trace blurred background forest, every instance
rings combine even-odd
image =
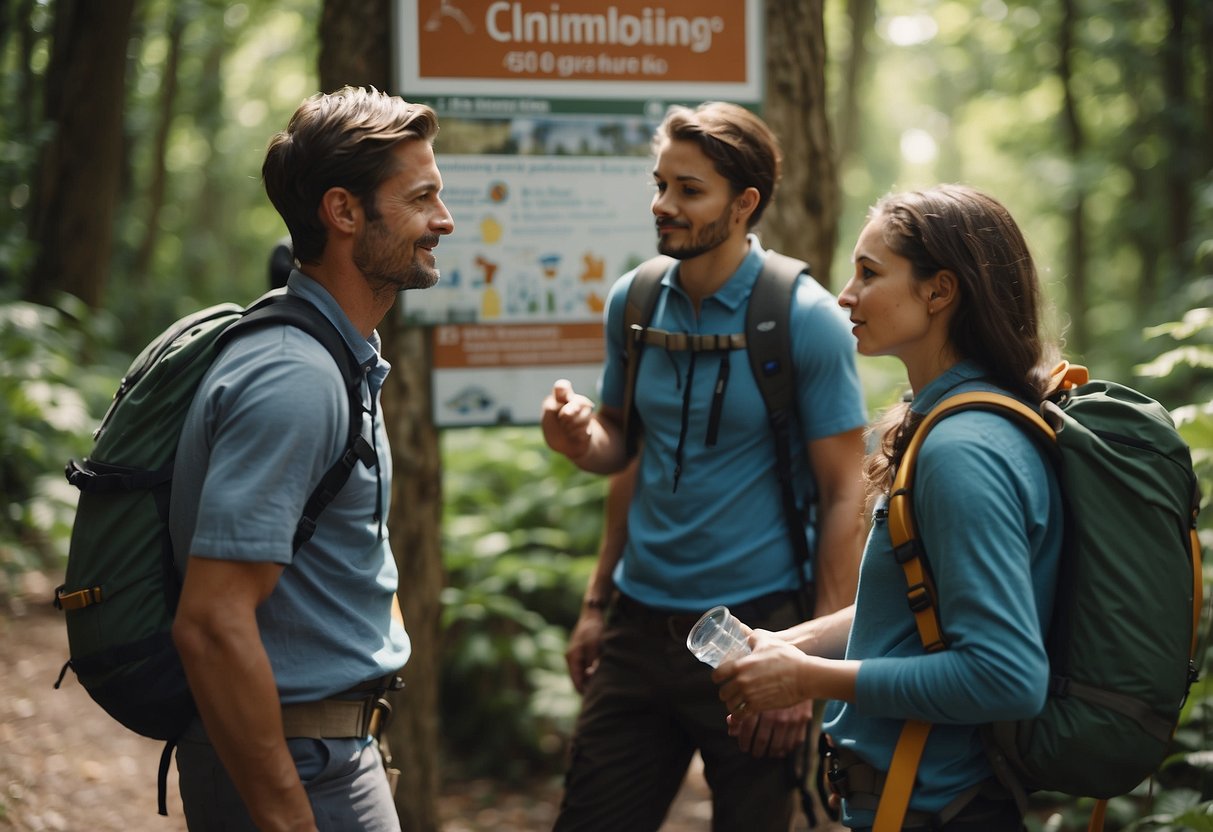
[[[132,356],[170,321],[201,306],[228,300],[247,302],[266,289],[268,253],[285,229],[263,193],[258,176],[266,141],[322,82],[324,16],[343,4],[313,0],[105,0],[0,0],[0,400],[0,601],[25,572],[62,569],[75,496],[60,474],[66,458],[88,454],[91,433]],[[1151,394],[1169,408],[1194,451],[1207,502],[1213,486],[1213,5],[1201,0],[825,0],[824,82],[838,198],[825,207],[837,229],[829,256],[815,258],[814,274],[837,290],[847,278],[850,251],[868,205],[889,191],[955,180],[986,189],[1009,205],[1033,247],[1068,357]],[[563,649],[597,545],[604,483],[546,454],[534,428],[436,430],[442,482],[437,719],[445,777],[524,778],[556,775],[578,702],[564,671]],[[1113,802],[1111,827],[1213,829],[1213,692],[1208,665],[1190,698],[1176,749],[1153,790]],[[121,87],[107,91],[86,72],[69,73],[68,18],[105,6],[97,25],[116,15],[130,21],[116,35],[126,48],[74,61],[122,61]],[[95,120],[100,143],[108,120],[118,119],[112,166],[70,166],[77,148],[56,144],[57,131],[68,118]],[[873,412],[899,396],[904,382],[897,364],[865,359],[861,365]],[[57,200],[65,180],[78,191],[118,194],[93,209],[109,233],[97,235],[95,223],[65,221]],[[1083,806],[1045,798],[1036,825],[1058,830],[1079,823]],[[445,142],[459,143],[476,126],[451,124],[436,141],[440,166]],[[1206,551],[1213,541],[1213,509],[1200,522]]]

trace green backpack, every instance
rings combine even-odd
[[[888,522],[895,553],[907,576],[907,598],[927,652],[947,648],[946,621],[940,622],[924,541],[918,538],[912,512],[915,456],[933,424],[967,408],[989,410],[1011,418],[1043,446],[1056,464],[1065,506],[1065,535],[1052,620],[1046,640],[1051,679],[1045,707],[1035,718],[989,725],[984,729],[986,749],[996,775],[1026,812],[1028,791],[1045,790],[1098,798],[1094,820],[1101,826],[1105,799],[1128,792],[1155,772],[1165,757],[1189,689],[1199,671],[1197,651],[1202,595],[1201,551],[1196,531],[1200,494],[1189,451],[1163,406],[1136,391],[1109,381],[1088,381],[1086,367],[1063,365],[1054,376],[1059,390],[1036,411],[1007,396],[979,391],[948,397],[927,415],[913,436],[900,463],[890,496]],[[929,723],[908,720],[899,738],[873,829],[900,829]]]
[[[65,613],[70,656],[54,686],[58,688],[70,667],[88,693],[112,718],[143,736],[168,741],[161,762],[160,814],[165,814],[164,781],[171,749],[196,712],[170,632],[180,590],[168,525],[174,459],[183,424],[201,379],[228,340],[259,327],[285,324],[303,329],[323,344],[340,368],[348,390],[351,419],[345,451],[311,494],[293,540],[296,549],[310,538],[320,514],[342,486],[358,461],[374,466],[375,454],[361,433],[361,368],[335,327],[310,302],[274,291],[245,308],[229,303],[207,308],[181,319],[152,341],[131,363],[95,436],[92,454],[81,462],[69,461],[64,474],[81,491],[71,536],[64,584],[56,589],[54,604]]]

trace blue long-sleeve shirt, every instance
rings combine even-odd
[[[846,746],[879,770],[887,770],[904,720],[915,719],[933,722],[910,807],[934,813],[968,787],[992,776],[977,728],[980,723],[1030,717],[1044,705],[1049,665],[1042,642],[1050,617],[1063,525],[1059,488],[1051,466],[1033,440],[1005,416],[971,410],[946,418],[934,427],[920,449],[914,486],[915,520],[937,590],[939,615],[949,649],[926,655],[905,598],[907,586],[902,568],[894,561],[885,515],[879,509],[865,549],[847,658],[861,660],[854,703],[831,703],[823,727],[837,745]],[[981,379],[982,369],[973,362],[961,362],[926,386],[915,398],[912,409],[923,414],[943,398],[976,389],[996,389]],[[873,815],[844,806],[844,822],[852,826],[870,826]]]

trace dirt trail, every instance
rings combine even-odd
[[[110,718],[91,700],[70,671],[58,691],[51,688],[68,654],[61,616],[48,602],[56,582],[53,576],[28,574],[17,591],[0,586],[0,830],[28,832],[185,832],[174,768],[168,780],[168,818],[156,813],[156,775],[163,744],[131,733]],[[544,781],[524,790],[508,791],[488,780],[447,783],[438,802],[444,832],[545,832],[551,828],[560,794],[558,781]],[[697,766],[690,774],[661,832],[701,832],[710,828],[710,800]]]

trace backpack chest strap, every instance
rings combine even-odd
[[[744,333],[724,334],[704,334],[672,332],[653,327],[645,327],[638,325],[631,325],[631,338],[634,343],[657,346],[668,351],[680,351],[701,352],[737,350],[746,348],[746,337]]]

